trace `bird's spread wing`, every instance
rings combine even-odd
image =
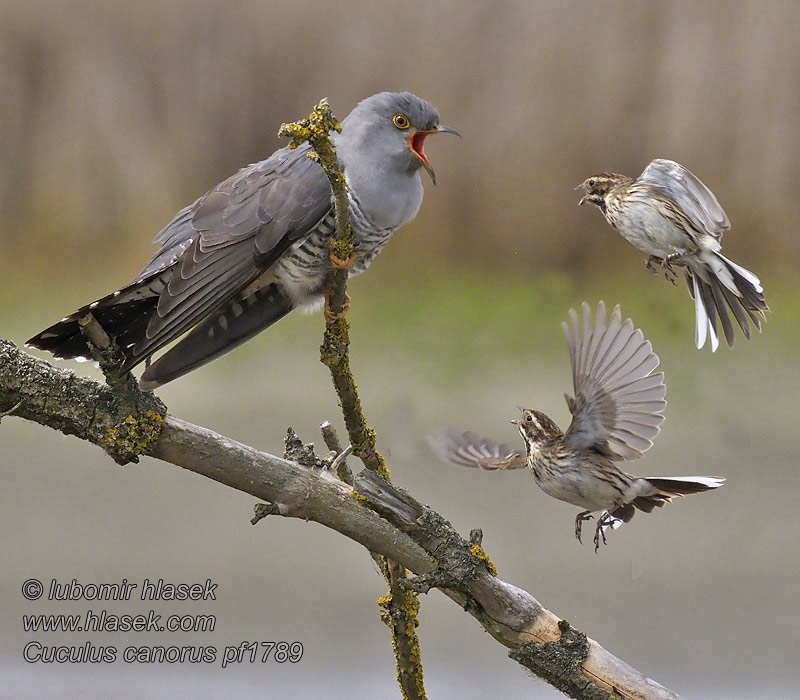
[[[622,323],[619,306],[615,308],[607,323],[604,303],[600,302],[593,322],[591,308],[584,302],[582,306],[582,319],[575,310],[570,310],[570,324],[563,324],[572,363],[575,398],[566,397],[573,419],[564,440],[576,448],[597,450],[615,459],[636,459],[652,446],[652,439],[658,434],[663,418],[666,388],[663,382],[663,373],[651,374],[660,362],[640,330],[634,328],[630,318]]]
[[[290,248],[304,239],[331,210],[330,189],[322,170],[307,157],[308,148],[281,149],[266,160],[247,167],[219,185],[181,212],[156,238],[162,247],[137,277],[137,281],[153,276],[158,270],[168,270],[168,279],[159,297],[156,311],[149,320],[145,336],[132,347],[132,364],[149,355],[221,307],[237,293],[256,279]]]
[[[682,165],[670,160],[656,159],[651,162],[637,180],[651,185],[676,202],[696,225],[701,230],[719,240],[724,232],[730,228],[729,219],[715,196],[702,181]]]
[[[509,447],[479,436],[469,431],[460,431],[454,428],[443,428],[428,436],[427,440],[435,453],[441,459],[458,465],[470,467],[477,467],[488,470],[515,469],[526,466],[526,457]]]

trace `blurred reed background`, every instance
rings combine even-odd
[[[462,144],[431,142],[429,148],[444,185],[425,203],[425,249],[460,266],[482,265],[507,270],[510,252],[527,271],[559,267],[593,271],[617,260],[621,253],[596,216],[576,209],[571,186],[602,169],[637,175],[652,157],[669,157],[687,165],[711,186],[735,223],[725,248],[758,269],[768,265],[794,272],[800,203],[794,189],[800,177],[800,56],[796,44],[800,7],[794,2],[610,2],[390,3],[289,1],[283,2],[75,2],[6,0],[0,7],[0,139],[0,202],[5,222],[3,267],[16,271],[62,270],[78,257],[94,269],[113,251],[116,265],[134,270],[149,253],[151,237],[176,210],[243,165],[266,156],[280,144],[275,134],[280,123],[306,114],[315,101],[326,95],[341,118],[361,98],[382,89],[408,89],[428,98],[439,108],[444,122],[464,132]],[[405,236],[393,248],[416,248],[419,243]]]
[[[688,2],[337,2],[120,2],[3,0],[0,17],[0,334],[18,343],[75,308],[132,279],[153,252],[152,238],[174,213],[242,166],[276,150],[279,123],[303,116],[324,96],[341,119],[359,99],[380,90],[408,89],[430,100],[464,140],[438,137],[425,144],[438,176],[416,220],[396,236],[368,273],[351,284],[354,370],[396,481],[451,519],[463,533],[479,525],[499,572],[643,671],[689,698],[787,698],[797,688],[798,466],[796,402],[800,324],[797,244],[800,168],[800,5],[794,1]],[[2,568],[0,596],[4,698],[180,697],[397,698],[391,650],[372,601],[384,592],[365,552],[316,526],[270,519],[250,529],[252,499],[150,460],[118,470],[96,448],[9,417],[0,426]],[[545,410],[565,427],[569,366],[558,324],[582,299],[620,302],[662,355],[670,403],[663,432],[652,451],[630,469],[645,474],[718,474],[729,478],[724,489],[633,519],[598,556],[571,538],[573,509],[542,496],[526,474],[480,475],[435,464],[422,438],[431,425],[458,424],[515,443],[509,420],[520,402]],[[734,225],[723,241],[725,254],[761,275],[772,310],[763,335],[712,355],[692,349],[693,309],[687,293],[645,273],[642,255],[608,228],[598,211],[577,208],[576,183],[606,169],[636,176],[656,156],[684,163],[713,189]],[[101,582],[161,577],[177,582],[211,579],[220,582],[221,602],[179,611],[218,614],[220,631],[185,639],[220,646],[248,640],[303,640],[307,651],[300,665],[225,669],[179,665],[32,665],[22,662],[21,613],[74,611],[67,604],[25,603],[18,587],[31,576]],[[316,359],[322,320],[290,317],[237,352],[163,389],[170,412],[275,453],[287,424],[319,443],[316,425],[339,414],[326,371]],[[561,697],[526,678],[469,618],[434,592],[422,600],[422,654],[431,698]],[[181,644],[184,637],[96,635],[92,643]],[[83,645],[86,636],[50,634],[40,641]],[[114,614],[143,612],[114,603]]]

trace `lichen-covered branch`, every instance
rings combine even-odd
[[[327,287],[326,301],[329,321],[326,325],[321,351],[321,360],[330,369],[335,389],[341,405],[348,434],[355,455],[362,459],[366,467],[386,474],[385,461],[376,448],[375,432],[367,425],[350,366],[349,355],[349,324],[344,316],[347,308],[346,284],[349,266],[353,263],[355,252],[353,244],[346,183],[329,136],[330,130],[341,132],[341,126],[333,115],[327,102],[322,100],[308,118],[280,126],[279,135],[291,137],[293,147],[307,141],[312,147],[314,160],[319,163],[329,180],[335,207],[336,231],[329,241],[333,271]]]
[[[474,531],[473,541],[467,541],[440,515],[377,475],[365,470],[356,476],[355,491],[364,503],[398,528],[435,559],[438,565],[406,584],[424,591],[436,586],[478,620],[495,639],[510,649],[509,656],[571,697],[583,700],[677,700],[677,695],[637,671],[546,609],[529,593],[499,579],[495,568],[480,546],[478,532]]]
[[[561,688],[576,698],[606,698],[611,689],[615,697],[625,700],[677,700],[677,696],[623,662],[545,609],[531,594],[495,577],[477,542],[464,540],[443,517],[367,469],[357,477],[355,491],[327,470],[300,464],[259,451],[204,428],[165,414],[157,438],[148,442],[149,456],[162,459],[273,504],[265,510],[275,514],[314,521],[336,531],[421,577],[408,580],[407,585],[428,581],[469,612],[495,639],[511,649],[509,656],[551,682],[569,681],[570,689]],[[107,429],[120,421],[117,402],[109,387],[60,369],[20,351],[14,344],[0,340],[0,430],[10,430],[17,419],[31,420],[106,448]]]
[[[367,424],[349,361],[349,325],[345,317],[349,304],[346,288],[349,267],[354,263],[356,252],[353,243],[346,182],[329,136],[330,130],[341,131],[341,126],[334,117],[327,102],[322,100],[308,118],[295,123],[282,125],[278,135],[291,136],[294,147],[306,141],[311,144],[313,157],[320,165],[328,178],[334,202],[336,229],[328,244],[333,272],[327,284],[326,299],[326,327],[320,352],[322,361],[329,369],[341,406],[351,445],[355,454],[361,458],[366,468],[388,479],[389,475],[384,459],[377,449],[375,432]],[[390,559],[379,563],[389,586],[389,592],[381,599],[385,616],[391,627],[399,684],[405,700],[425,700],[419,639],[416,633],[419,604],[415,593],[402,587],[406,569]]]
[[[116,388],[78,377],[69,371],[58,369],[18,350],[15,345],[0,339],[0,413],[18,404],[12,415],[35,421],[69,435],[73,435],[100,446],[119,464],[138,462],[139,455],[148,455],[158,440],[166,409],[163,403],[155,396],[143,393],[129,386],[126,378],[120,378]],[[123,391],[120,386],[124,381],[127,385]]]

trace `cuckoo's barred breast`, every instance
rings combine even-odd
[[[330,269],[328,254],[328,239],[335,234],[335,216],[332,209],[305,240],[285,255],[277,264],[274,271],[275,278],[290,296],[296,297],[295,291],[307,290],[313,294],[320,293]],[[356,197],[351,190],[348,194],[353,239],[356,250],[356,259],[350,271],[351,275],[359,274],[365,270],[386,244],[396,228],[377,228],[365,216]]]

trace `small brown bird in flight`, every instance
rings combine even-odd
[[[669,502],[674,498],[720,487],[725,479],[705,476],[669,477],[635,477],[620,469],[616,462],[640,458],[650,447],[664,419],[662,413],[666,405],[663,373],[652,374],[660,362],[650,345],[629,318],[623,323],[618,305],[607,322],[604,302],[599,303],[594,318],[589,306],[584,301],[581,318],[573,309],[569,312],[570,324],[563,323],[572,365],[575,397],[565,396],[573,419],[565,433],[546,415],[536,410],[522,409],[521,418],[510,421],[516,425],[525,443],[525,454],[467,431],[445,427],[427,438],[439,458],[459,465],[494,470],[516,469],[527,466],[543,491],[553,497],[583,508],[575,520],[575,536],[581,542],[581,523],[600,511],[594,537],[595,551],[606,541],[604,529],[630,521],[637,509],[648,512]]]
[[[669,279],[674,282],[673,264],[684,267],[686,281],[696,309],[696,347],[701,349],[709,337],[712,352],[718,348],[717,316],[729,347],[734,345],[734,329],[728,314],[729,308],[746,338],[750,338],[750,321],[760,333],[762,319],[768,309],[760,281],[756,275],[726,258],[720,252],[723,232],[731,227],[729,220],[713,193],[689,170],[674,161],[658,159],[652,161],[637,179],[614,173],[605,173],[588,178],[576,188],[586,191],[579,203],[590,202],[600,209],[609,224],[628,241],[648,255],[647,268],[656,273],[653,263],[661,265]]]

